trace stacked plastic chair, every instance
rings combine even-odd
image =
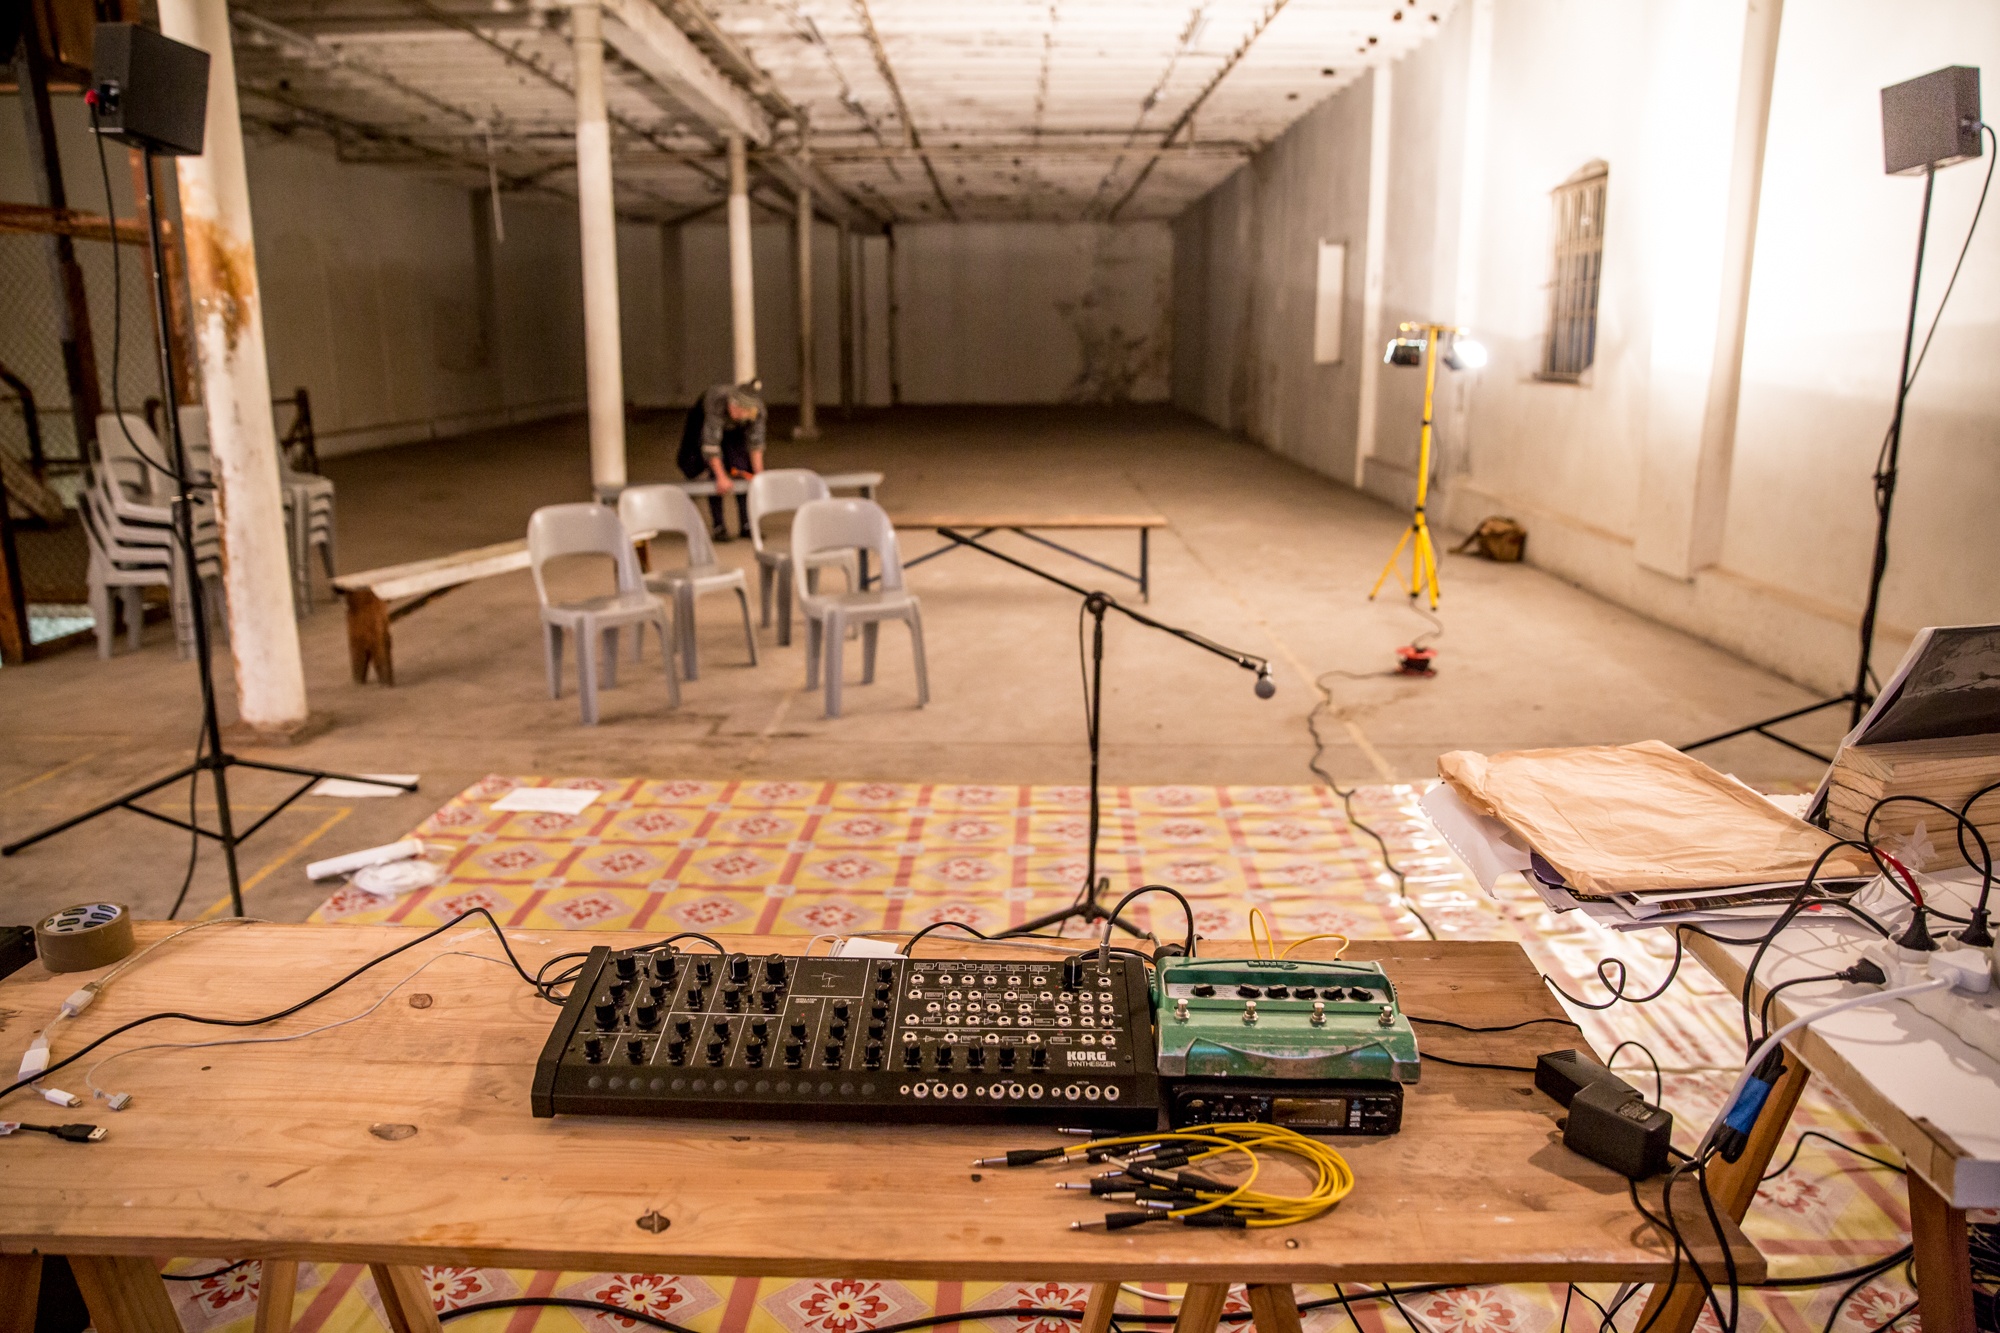
[[[336,575],[335,536],[335,482],[321,475],[293,471],[281,448],[279,455],[280,479],[287,531],[287,547],[293,583],[296,614],[302,617],[310,613],[316,601],[310,566],[312,551],[317,548],[329,581]],[[205,475],[210,468],[208,420],[204,406],[190,405],[179,408],[183,440],[196,473]]]
[[[174,530],[173,500],[177,487],[168,471],[165,452],[142,418],[132,414],[105,414],[98,419],[98,447],[88,486],[79,497],[90,545],[89,593],[100,657],[110,658],[115,634],[112,593],[116,591],[127,622],[128,642],[133,649],[139,645],[143,613],[143,588],[154,585],[169,589],[178,651],[183,660],[193,654],[195,641],[190,573],[186,556]],[[220,541],[213,503],[198,494],[192,501],[195,575],[209,582],[210,607],[219,610],[222,604]]]

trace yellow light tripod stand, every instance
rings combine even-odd
[[[1430,608],[1435,611],[1439,601],[1438,562],[1426,516],[1426,508],[1433,430],[1433,406],[1440,335],[1456,334],[1462,331],[1452,326],[1406,322],[1399,325],[1400,337],[1391,343],[1384,360],[1390,364],[1411,364],[1397,358],[1420,352],[1426,372],[1414,511],[1411,523],[1404,531],[1368,598],[1373,600],[1394,569],[1406,545],[1412,550],[1408,594],[1413,601],[1427,589]]]

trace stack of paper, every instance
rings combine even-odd
[[[1877,844],[1885,846],[1916,870],[1942,869],[1968,863],[1958,847],[1958,822],[1943,810],[1914,801],[1897,801],[1883,807],[1869,825],[1869,814],[1885,797],[1919,796],[1959,810],[1972,795],[2000,781],[2000,736],[1984,735],[1841,747],[1827,785],[1827,813],[1830,830],[1843,837],[1860,838],[1866,826]],[[1974,804],[1968,815],[1989,848],[2000,847],[2000,791]],[[1977,841],[1968,834],[1965,841],[1975,863],[1981,859]]]
[[[1658,741],[1625,746],[1536,751],[1487,756],[1460,751],[1439,758],[1444,783],[1424,797],[1423,808],[1488,891],[1501,873],[1519,872],[1555,912],[1580,910],[1606,926],[1622,929],[1775,917],[1794,901],[1816,862],[1825,856],[1809,899],[1836,899],[1852,892],[1874,874],[1868,859],[1834,847],[1833,836],[1792,816],[1745,786]]]

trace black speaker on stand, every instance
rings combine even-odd
[[[1893,417],[1873,480],[1877,522],[1869,586],[1860,626],[1859,659],[1850,691],[1679,747],[1687,753],[1753,732],[1824,763],[1832,763],[1830,756],[1769,730],[1772,726],[1847,704],[1850,728],[1857,726],[1875,696],[1872,652],[1882,584],[1888,561],[1888,537],[1907,399],[1912,383],[1912,357],[1936,170],[1981,156],[1983,143],[1978,68],[1954,66],[1881,90],[1886,174],[1925,176],[1918,245]]]
[[[197,486],[191,475],[178,414],[179,399],[168,319],[169,301],[158,201],[154,192],[154,160],[161,156],[199,156],[203,150],[210,56],[136,24],[101,23],[96,26],[92,88],[86,95],[97,134],[139,149],[143,155],[144,207],[153,276],[153,305],[168,448],[166,465],[174,477],[173,530],[187,572],[203,713],[202,742],[192,763],[87,811],[0,848],[0,855],[10,856],[38,842],[117,809],[128,809],[216,841],[224,852],[233,914],[244,915],[236,848],[319,781],[348,775],[242,759],[223,750],[213,676],[207,599],[194,540],[193,508]],[[305,782],[240,833],[235,830],[227,781],[232,766],[305,778]],[[217,829],[137,805],[139,799],[183,779],[197,780],[204,771],[213,776]],[[415,784],[381,783],[415,791]]]

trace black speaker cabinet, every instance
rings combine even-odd
[[[1954,65],[1881,90],[1886,173],[1893,175],[1913,175],[1981,156],[1979,69]]]
[[[210,57],[206,52],[172,40],[150,29],[131,23],[101,23],[96,26],[93,59],[93,84],[98,100],[96,120],[98,131],[113,139],[163,155],[200,156],[203,150]]]

